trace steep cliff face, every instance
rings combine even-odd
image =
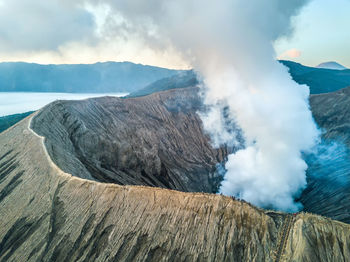
[[[348,87],[335,92],[323,94],[315,95],[310,96],[310,104],[312,109],[313,115],[316,121],[321,128],[325,129],[326,133],[324,134],[324,138],[341,140],[350,146],[350,87]]]
[[[122,185],[142,185],[155,186],[184,191],[209,192],[216,192],[222,176],[216,171],[216,164],[224,161],[228,153],[227,148],[214,149],[210,144],[209,138],[204,135],[200,118],[195,112],[200,109],[201,104],[196,88],[186,88],[156,93],[149,96],[132,99],[125,99],[110,97],[91,99],[80,101],[58,101],[47,106],[33,119],[32,128],[39,134],[46,137],[45,143],[49,153],[55,163],[63,170],[78,177],[104,182],[116,183]]]
[[[327,141],[319,153],[321,157],[317,159],[310,159],[309,164],[309,169],[307,172],[307,180],[308,184],[306,189],[300,197],[306,211],[319,214],[345,222],[350,223],[350,156],[349,152],[350,140],[350,88],[346,88],[333,93],[314,95],[310,96],[310,103],[314,117],[317,123],[323,131],[323,139]]]
[[[15,126],[0,134],[0,261],[275,261],[277,256],[283,261],[346,261],[350,256],[350,226],[314,215],[300,214],[292,218],[282,213],[261,210],[243,202],[219,195],[198,193],[187,193],[158,188],[135,186],[123,186],[98,182],[79,178],[63,172],[51,160],[41,137],[35,134],[29,127],[32,115]]]

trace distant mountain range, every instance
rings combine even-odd
[[[347,68],[340,64],[336,62],[335,62],[331,61],[333,62],[328,62],[322,63],[315,67],[320,68],[326,69],[339,70],[346,70]]]
[[[188,78],[189,83],[193,84],[195,80],[193,71],[181,70],[174,70],[146,65],[136,64],[129,62],[109,62],[90,64],[54,65],[46,65],[18,62],[8,62],[4,63],[0,63],[0,92],[52,92],[75,93],[116,93],[121,92],[132,93],[133,97],[147,94],[151,92],[162,90],[160,86],[165,86],[170,83],[176,86],[176,82],[172,77],[178,79],[182,77]],[[350,70],[334,62],[323,63],[317,67],[309,67],[290,61],[281,60],[280,62],[289,68],[290,73],[295,81],[301,84],[307,84],[310,88],[311,94],[317,94],[331,92],[350,86]],[[182,75],[176,75],[180,73],[185,73]]]
[[[333,92],[346,87],[350,86],[350,69],[342,70],[337,70],[327,69],[312,67],[308,67],[298,63],[284,60],[280,60],[280,62],[289,68],[289,71],[293,79],[300,84],[305,84],[309,86],[311,94],[319,94],[324,93]]]
[[[131,93],[126,97],[135,97],[144,96],[156,92],[177,88],[183,88],[196,85],[198,81],[194,70],[173,70],[124,62],[120,63],[114,62],[108,62],[106,63],[98,63],[90,65],[44,65],[21,63],[0,63],[0,91],[10,91],[65,92],[84,93],[89,92],[93,93],[114,92],[126,92]],[[336,70],[309,67],[290,61],[281,60],[280,62],[290,69],[289,71],[294,80],[300,84],[305,84],[309,86],[311,94],[319,94],[333,92],[341,89],[350,86],[350,69]],[[26,116],[26,114],[0,118],[0,132],[6,129]]]
[[[174,75],[182,71],[132,63],[130,62],[109,62],[90,64],[45,65],[19,62],[6,62],[0,64],[0,92],[53,92],[76,93],[113,93],[124,92],[129,93],[140,89],[160,79]]]

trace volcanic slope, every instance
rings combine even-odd
[[[46,138],[45,143],[49,154],[55,163],[63,170],[78,177],[104,182],[116,183],[122,185],[143,185],[154,186],[190,192],[216,192],[222,177],[216,170],[216,165],[224,161],[229,149],[225,147],[214,149],[210,144],[209,138],[204,135],[201,121],[197,113],[201,105],[200,99],[197,93],[198,89],[194,87],[166,91],[139,98],[127,99],[112,97],[107,97],[77,101],[60,101],[52,103],[39,112],[32,122],[33,131]]]
[[[44,143],[44,139],[29,128],[31,120],[36,117],[32,115],[0,135],[0,261],[275,261],[277,255],[284,261],[346,261],[350,256],[350,225],[317,216],[302,213],[293,218],[293,223],[288,223],[288,234],[286,238],[285,228],[287,216],[282,213],[265,211],[231,198],[213,194],[195,193],[188,193],[159,188],[138,186],[123,186],[82,179],[64,172],[51,160]]]

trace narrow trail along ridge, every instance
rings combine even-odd
[[[277,249],[275,252],[275,258],[276,256],[275,262],[280,262],[285,249],[290,231],[292,226],[294,222],[294,216],[289,214],[287,214],[283,224],[282,230],[280,235],[280,239],[278,244]]]

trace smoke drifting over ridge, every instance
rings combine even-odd
[[[292,80],[285,67],[276,61],[273,42],[281,36],[291,34],[291,17],[297,13],[307,1],[301,0],[282,1],[278,0],[224,0],[219,2],[194,0],[163,1],[157,0],[143,1],[137,0],[126,1],[104,1],[119,18],[119,24],[115,24],[115,31],[122,33],[131,32],[138,35],[150,45],[160,49],[175,48],[202,75],[205,92],[204,102],[212,109],[202,117],[206,130],[213,135],[213,140],[216,144],[225,143],[237,143],[237,135],[226,131],[222,112],[225,108],[227,117],[242,129],[245,142],[244,148],[229,156],[226,165],[227,171],[220,190],[223,194],[236,195],[259,206],[291,211],[297,210],[299,206],[293,200],[306,185],[305,173],[307,166],[302,157],[302,152],[307,151],[314,145],[318,138],[318,132],[309,109],[308,100],[309,92],[308,87],[298,85]]]

